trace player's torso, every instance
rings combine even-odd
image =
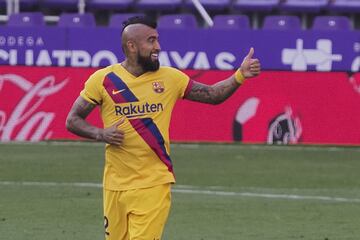
[[[176,92],[172,91],[173,86],[171,80],[167,74],[160,70],[155,72],[149,72],[137,77],[135,77],[121,69],[114,67],[112,71],[108,73],[103,82],[103,102],[101,106],[101,112],[105,127],[109,127],[122,118],[129,120],[151,118],[160,128],[164,127],[168,128],[172,109],[178,96]]]
[[[168,74],[160,70],[156,72],[149,72],[144,74],[139,77],[134,77],[123,69],[114,67],[113,70],[107,73],[102,83],[102,89],[103,101],[101,105],[101,113],[104,124],[104,127],[108,127],[123,119],[126,121],[118,127],[124,132],[124,143],[119,147],[108,145],[106,153],[107,162],[105,170],[106,175],[115,175],[107,179],[112,179],[119,180],[119,184],[112,180],[104,185],[120,185],[123,180],[115,176],[128,176],[126,182],[132,183],[137,181],[131,180],[147,176],[148,181],[144,183],[159,182],[159,178],[163,179],[167,182],[173,181],[173,177],[167,168],[171,166],[171,161],[169,155],[169,139],[168,132],[172,109],[178,97],[178,91]],[[126,169],[131,169],[131,172],[124,172]],[[162,177],[165,173],[166,178]]]

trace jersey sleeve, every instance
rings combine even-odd
[[[80,92],[80,96],[82,97],[89,102],[93,104],[100,105],[102,102],[102,96],[101,91],[102,83],[102,79],[99,73],[97,72],[95,72],[95,73],[91,75],[84,85],[84,89]]]
[[[173,75],[179,90],[179,93],[178,98],[184,98],[191,89],[192,84],[193,82],[194,81],[190,79],[189,76],[177,69],[173,69]]]

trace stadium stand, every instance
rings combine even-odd
[[[259,11],[264,12],[270,12],[278,8],[280,1],[281,0],[235,0],[233,4],[234,9],[236,9],[245,12],[255,12]]]
[[[171,14],[169,15],[164,15],[159,17],[158,22],[158,27],[161,28],[169,28],[178,29],[193,28],[197,28],[197,22],[195,16],[191,14]]]
[[[231,0],[199,0],[199,1],[207,11],[214,12],[223,12],[227,10],[231,4]],[[191,0],[186,0],[185,3],[186,8],[191,10],[195,9],[195,7]]]
[[[208,27],[212,25],[198,11],[194,6],[192,0],[19,0],[20,6],[13,5],[18,1],[12,0],[13,1],[0,0],[0,22],[7,23],[10,13],[27,12],[41,12],[44,16],[45,23],[51,25],[59,21],[59,17],[63,12],[82,13],[91,13],[95,14],[96,25],[101,26],[109,26],[114,27],[119,26],[119,20],[112,20],[112,15],[117,14],[129,14],[133,15],[144,14],[149,14],[158,18],[171,14],[177,15],[188,14],[192,14],[196,24],[190,24],[190,26]],[[360,0],[198,0],[210,14],[211,18],[222,23],[215,23],[215,29],[224,24],[223,28],[232,28],[236,29],[239,21],[234,16],[244,15],[249,17],[251,29],[257,29],[265,25],[264,21],[267,16],[277,15],[292,16],[300,17],[302,29],[312,29],[314,24],[314,20],[316,16],[343,16],[348,17],[352,28],[356,30],[360,28],[360,8]],[[180,29],[184,24],[178,22],[193,20],[185,20],[179,18],[173,25]],[[161,22],[160,26],[169,26],[169,23],[163,24]],[[12,2],[10,9],[6,2]],[[230,19],[225,19],[223,15],[228,15]],[[243,29],[247,23],[241,23]],[[223,16],[217,19],[216,15]],[[286,29],[285,25],[282,29]]]
[[[271,16],[266,16],[264,20],[263,29],[272,30],[301,30],[301,25],[300,20],[297,16],[293,16],[277,15],[278,16],[273,15]]]
[[[233,30],[240,29],[251,29],[250,25],[250,21],[247,15],[216,15],[214,18],[214,26],[212,26],[216,29],[235,29]]]
[[[335,1],[330,1],[329,4],[328,9],[333,12],[342,13],[360,13],[360,1],[358,0],[337,0]]]
[[[63,27],[95,27],[96,25],[96,23],[94,15],[91,13],[80,14],[74,13],[65,13],[61,14],[59,19],[58,26]]]
[[[351,24],[350,19],[344,16],[317,16],[316,18],[315,16],[314,22],[312,28],[314,30],[351,30]]]
[[[110,18],[108,26],[111,27],[118,28],[122,28],[122,23],[129,18],[135,16],[143,15],[144,14],[128,13],[118,13],[110,16]]]
[[[321,11],[325,10],[328,4],[329,0],[286,0],[280,4],[280,10],[288,14],[301,14],[301,18],[302,26],[305,29],[309,27],[311,19],[312,19],[313,15],[316,15],[321,13]]]
[[[134,1],[132,0],[89,0],[86,5],[88,10],[126,10],[134,6]]]
[[[41,0],[41,5],[46,8],[55,9],[59,9],[59,8],[63,10],[76,10],[79,6],[79,1],[77,0],[43,0],[42,2]]]
[[[328,3],[328,0],[285,0],[280,6],[281,10],[289,12],[307,12],[318,13],[326,8]]]
[[[21,2],[20,6],[20,10],[27,10],[27,11],[32,9],[36,7],[39,3],[39,0],[23,0],[19,1]]]
[[[135,5],[137,9],[144,11],[152,10],[153,11],[172,11],[179,10],[182,5],[182,0],[139,0]]]
[[[44,16],[41,12],[21,12],[23,13],[11,14],[9,17],[9,19],[7,23],[7,26],[19,26],[23,27],[36,26],[43,26],[45,25]]]
[[[252,23],[252,27],[256,29],[260,27],[262,15],[268,14],[274,11],[278,8],[280,1],[281,0],[235,0],[233,4],[233,7],[235,11],[239,11],[241,13],[251,13]]]
[[[6,0],[0,0],[0,13],[3,17],[7,12],[6,13],[7,7]]]

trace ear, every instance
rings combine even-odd
[[[135,43],[136,42],[131,41],[127,41],[127,47],[130,53],[131,52],[132,53],[137,52],[137,47]]]

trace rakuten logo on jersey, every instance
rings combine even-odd
[[[19,75],[13,74],[4,74],[0,76],[0,100],[0,141],[9,141],[13,140],[18,141],[36,141],[49,139],[53,133],[50,128],[50,125],[53,121],[55,117],[55,112],[46,112],[40,110],[42,104],[48,97],[57,93],[69,82],[66,79],[56,84],[54,76],[47,76],[34,83]],[[9,97],[11,93],[11,100]],[[3,97],[7,95],[8,97]]]
[[[150,114],[158,112],[162,112],[164,110],[163,107],[162,103],[157,103],[151,104],[147,102],[142,104],[138,103],[131,103],[127,105],[116,105],[115,108],[115,114],[118,116],[125,116],[128,118],[132,118],[141,117]]]

